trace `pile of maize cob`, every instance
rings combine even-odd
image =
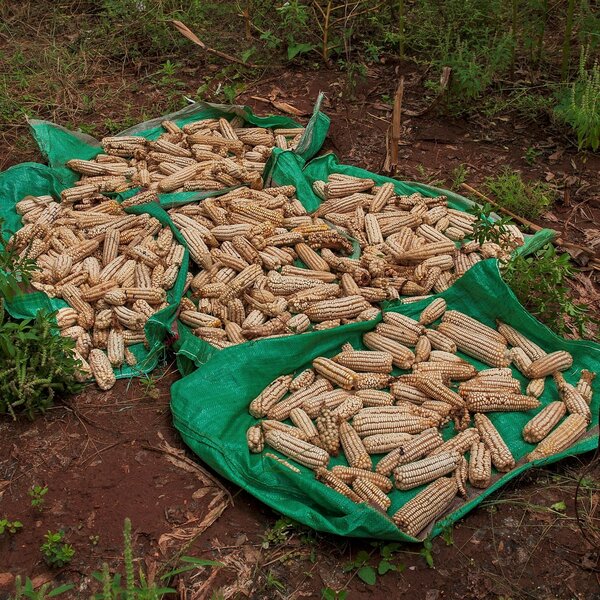
[[[253,452],[263,452],[265,445],[315,472],[316,479],[355,502],[368,504],[387,515],[393,501],[393,489],[406,490],[424,486],[420,492],[390,516],[393,522],[408,535],[415,537],[463,497],[491,484],[494,470],[507,473],[517,462],[487,413],[523,411],[538,411],[522,430],[525,441],[538,444],[526,459],[531,460],[561,452],[583,435],[590,421],[591,384],[594,374],[584,369],[576,387],[567,383],[561,372],[572,367],[572,358],[566,351],[547,353],[512,327],[499,322],[496,330],[456,310],[447,310],[445,300],[437,298],[423,310],[418,321],[397,313],[384,312],[383,321],[361,339],[367,350],[357,350],[345,343],[335,357],[315,357],[311,367],[293,375],[280,376],[263,390],[249,405],[249,413],[260,421],[247,430],[248,448]],[[546,376],[555,378],[560,399],[539,408]],[[490,367],[481,370],[457,355],[458,351]],[[519,379],[514,377],[511,364],[529,380],[524,394]],[[445,441],[440,432],[452,419],[455,434]],[[332,457],[342,453],[346,463],[328,467]],[[409,373],[393,375],[394,367]]]
[[[167,293],[177,278],[184,254],[184,247],[174,240],[172,230],[148,215],[127,215],[122,205],[107,198],[57,203],[50,196],[25,198],[15,206],[25,225],[10,239],[10,246],[36,262],[38,269],[31,275],[31,285],[51,297],[64,299],[69,306],[58,310],[56,318],[60,334],[75,340],[75,355],[81,364],[80,376],[84,379],[93,376],[101,389],[109,389],[115,382],[113,368],[124,364],[135,365],[136,359],[128,346],[147,342],[144,327],[150,316],[167,305]]]
[[[431,292],[441,292],[475,263],[485,257],[499,256],[523,242],[521,233],[511,231],[505,247],[469,242],[459,249],[459,239],[472,232],[473,216],[447,208],[446,197],[429,198],[416,194],[406,197],[396,196],[391,182],[375,188],[373,181],[333,174],[321,191],[326,201],[311,215],[295,197],[295,187],[287,186],[257,190],[241,187],[217,198],[205,200],[200,204],[171,209],[170,214],[186,238],[193,260],[200,269],[191,282],[192,296],[182,301],[181,320],[199,336],[214,346],[221,348],[257,338],[330,328],[358,320],[368,320],[377,316],[379,302],[406,296],[419,300]],[[438,217],[451,222],[451,238],[432,226],[440,222]],[[355,258],[348,256],[354,249],[351,238],[359,244],[361,254]],[[294,266],[299,260],[304,267]]]
[[[179,126],[169,120],[162,123],[165,132],[154,142],[135,136],[103,138],[103,152],[91,160],[70,160],[68,166],[83,176],[74,186],[63,191],[59,203],[49,196],[27,197],[16,205],[25,225],[10,242],[23,255],[35,260],[40,270],[33,275],[33,286],[51,296],[65,299],[71,308],[58,312],[60,332],[75,339],[84,374],[93,373],[102,389],[110,388],[115,378],[105,374],[109,363],[116,367],[136,360],[126,346],[145,340],[143,328],[149,316],[165,305],[166,293],[173,285],[182,262],[183,247],[173,239],[172,231],[148,215],[127,214],[127,208],[157,202],[159,192],[204,190],[228,193],[168,210],[171,218],[185,240],[192,259],[185,286],[192,292],[180,302],[180,319],[205,341],[220,348],[257,338],[329,328],[357,320],[371,320],[379,314],[378,302],[408,296],[418,300],[431,292],[441,292],[481,258],[498,256],[523,240],[518,230],[511,231],[504,246],[468,242],[457,248],[464,236],[470,235],[474,216],[449,209],[445,197],[397,196],[391,183],[375,186],[372,180],[332,174],[327,183],[315,182],[315,191],[325,199],[317,211],[309,215],[295,196],[294,186],[264,188],[261,173],[273,147],[292,148],[304,130],[245,127],[240,117],[232,119],[210,119]],[[126,192],[132,188],[142,188],[121,204],[106,194]],[[352,237],[360,247],[360,255],[353,259]],[[94,352],[91,364],[85,362],[92,348],[104,352]]]
[[[230,122],[226,119],[207,119],[187,124],[181,127],[171,121],[164,121],[161,126],[166,130],[154,142],[138,136],[121,136],[105,137],[101,141],[104,152],[92,160],[72,159],[66,165],[83,176],[76,186],[62,192],[63,201],[68,201],[72,197],[79,199],[92,197],[100,192],[123,192],[131,188],[141,187],[146,190],[161,192],[219,190],[244,184],[254,189],[263,188],[262,175],[266,163],[274,147],[293,149],[304,132],[304,128],[271,130],[257,127],[245,127],[243,118],[236,116]]]

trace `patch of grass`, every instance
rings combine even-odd
[[[523,305],[540,320],[561,335],[569,331],[576,331],[585,338],[587,328],[596,321],[591,317],[586,306],[574,302],[566,282],[574,273],[568,253],[558,254],[553,244],[548,244],[529,257],[518,255],[514,256],[502,266],[503,277]]]
[[[517,214],[527,218],[536,218],[540,216],[550,208],[554,201],[554,193],[548,184],[541,182],[528,182],[523,179],[520,173],[507,167],[501,173],[494,177],[487,178],[485,182],[487,189],[496,199],[500,205]]]

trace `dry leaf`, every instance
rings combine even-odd
[[[594,249],[598,246],[600,246],[600,230],[591,228],[584,230],[585,241],[587,245]]]
[[[559,218],[553,213],[550,210],[542,215],[542,218],[549,221],[554,222],[559,222]]]

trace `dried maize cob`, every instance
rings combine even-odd
[[[352,488],[362,500],[372,505],[383,512],[387,512],[387,511],[391,505],[391,499],[376,485],[368,479],[359,477],[352,482]]]
[[[340,353],[332,358],[335,362],[354,371],[365,372],[390,373],[393,367],[392,362],[392,355],[386,352],[368,351],[354,351]]]
[[[272,407],[283,398],[290,388],[292,377],[289,375],[284,375],[279,377],[272,382],[249,404],[249,413],[256,418],[261,418],[266,416],[271,407]]]
[[[437,331],[450,338],[456,345],[460,351],[490,366],[497,367],[506,367],[510,362],[506,343],[481,335],[477,332],[469,330],[449,322],[442,322],[438,327]]]
[[[323,407],[316,419],[315,423],[318,433],[320,441],[319,446],[323,448],[332,456],[338,456],[340,445],[340,418],[332,412],[329,408]]]
[[[505,472],[510,471],[515,465],[515,461],[508,447],[493,424],[485,415],[477,413],[474,417],[475,421],[475,425],[479,432],[482,440],[490,451],[492,462],[495,467],[498,471]]]
[[[490,485],[492,473],[492,463],[490,451],[483,442],[475,442],[470,449],[469,472],[469,482],[473,487],[482,489],[486,488]]]
[[[498,320],[497,323],[498,332],[513,346],[517,346],[523,349],[523,350],[532,361],[536,360],[544,356],[546,352],[522,334],[512,327]]]
[[[369,454],[384,454],[393,450],[414,437],[410,434],[404,433],[389,433],[385,434],[378,434],[367,436],[362,439],[365,448]]]
[[[459,461],[461,456],[458,452],[452,451],[447,451],[413,462],[397,466],[394,471],[394,478],[396,487],[401,490],[407,490],[430,482],[455,470]]]
[[[383,406],[389,406],[393,404],[393,397],[390,393],[374,389],[366,389],[362,390],[358,390],[355,394],[356,397],[361,399],[364,407]]]
[[[339,425],[339,432],[340,442],[345,456],[350,466],[370,470],[372,467],[371,459],[362,442],[357,432],[348,422],[342,421]]]
[[[526,376],[531,379],[535,379],[545,377],[559,371],[563,371],[569,369],[573,363],[573,358],[567,351],[557,351],[545,355],[533,361],[527,370]]]
[[[539,407],[540,403],[538,399],[532,396],[510,393],[487,392],[479,391],[473,391],[461,395],[465,400],[467,408],[471,411],[483,413],[488,412],[499,412],[528,411]]]
[[[110,389],[114,386],[116,379],[113,372],[111,364],[106,354],[102,350],[96,349],[92,349],[89,354],[88,361],[93,376],[98,386],[105,391]]]
[[[441,477],[430,484],[422,491],[400,508],[392,517],[397,526],[409,536],[416,537],[424,528],[447,510],[456,495],[458,488],[455,478]]]
[[[356,503],[360,503],[364,500],[344,482],[336,476],[333,472],[328,470],[323,467],[319,467],[315,469],[315,475],[317,479],[332,489],[345,496],[349,499]]]
[[[558,425],[548,436],[544,438],[528,456],[528,460],[531,461],[557,454],[565,450],[575,443],[585,432],[587,427],[587,421],[582,415],[576,414],[569,414],[563,422]]]
[[[580,378],[576,386],[576,388],[588,404],[591,404],[593,393],[592,384],[597,374],[586,369],[582,369],[581,373]]]
[[[410,368],[414,361],[414,354],[409,348],[376,332],[370,332],[363,335],[363,342],[365,346],[371,350],[379,351],[389,353],[392,357],[393,365],[404,370]]]
[[[267,412],[267,416],[271,419],[279,420],[283,420],[289,417],[289,413],[293,408],[302,407],[309,415],[311,414],[306,407],[306,401],[330,391],[332,387],[330,382],[324,379],[317,379],[314,383],[293,393],[287,398],[272,405]]]
[[[286,456],[307,467],[313,469],[320,467],[326,467],[330,457],[326,451],[314,445],[289,435],[281,431],[272,430],[265,433],[265,442],[274,449],[280,452]]]
[[[559,401],[555,401],[548,404],[527,423],[523,429],[523,439],[529,443],[535,443],[539,442],[548,435],[565,415],[567,411],[566,403]]]

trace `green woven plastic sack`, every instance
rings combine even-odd
[[[204,462],[221,475],[234,482],[277,511],[316,530],[352,537],[415,541],[398,530],[389,518],[366,505],[357,505],[316,481],[312,472],[301,465],[299,474],[263,454],[251,454],[246,446],[245,431],[257,421],[247,413],[248,404],[274,377],[308,367],[312,359],[318,355],[332,356],[346,340],[361,349],[361,335],[375,326],[375,321],[350,324],[334,329],[281,338],[267,339],[227,348],[215,354],[201,367],[171,387],[174,424],[191,450]],[[574,367],[564,374],[571,384],[576,381],[582,368],[598,371],[600,367],[600,345],[592,342],[563,340],[530,315],[519,303],[510,289],[501,279],[496,260],[486,260],[476,265],[440,296],[445,298],[450,308],[460,310],[493,327],[497,317],[517,328],[547,351],[565,349],[574,356]],[[478,505],[484,498],[526,469],[594,449],[598,442],[598,416],[600,400],[600,381],[594,383],[593,418],[591,428],[583,439],[563,453],[534,463],[524,463],[524,457],[534,447],[521,439],[522,426],[531,418],[532,413],[491,413],[490,417],[508,444],[518,462],[515,470],[505,474],[495,473],[493,484],[486,490],[471,490],[467,500],[456,499],[450,514],[428,533],[435,535]],[[393,491],[390,515],[422,488],[411,491]],[[397,311],[415,318],[431,300],[396,306]],[[544,405],[556,397],[556,388],[549,377],[542,400]],[[485,366],[465,357],[479,368]],[[446,438],[452,433],[449,428],[443,433]],[[338,458],[332,464],[344,462]]]

